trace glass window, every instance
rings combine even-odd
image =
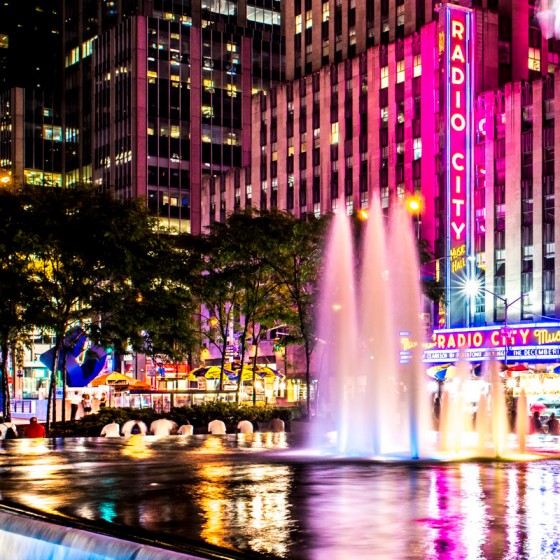
[[[386,66],[381,68],[381,89],[387,88],[389,84],[389,70],[388,66]]]

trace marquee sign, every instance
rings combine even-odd
[[[431,341],[424,345],[424,361],[430,363],[444,362],[461,360],[470,361],[481,361],[495,359],[503,360],[507,356],[508,360],[525,362],[536,361],[555,361],[560,359],[560,323],[542,323],[538,324],[528,324],[512,325],[505,329],[499,326],[486,327],[471,329],[446,329],[434,331]]]
[[[464,325],[468,319],[469,309],[464,296],[460,291],[458,284],[470,276],[472,265],[466,257],[471,254],[471,197],[473,166],[472,149],[473,129],[474,63],[474,16],[472,10],[453,4],[444,4],[440,9],[440,48],[442,52],[442,107],[445,132],[444,165],[444,174],[446,197],[447,229],[447,242],[446,291],[449,296],[447,321],[448,327]]]

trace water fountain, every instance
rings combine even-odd
[[[324,352],[318,401],[318,419],[323,428],[334,427],[338,434],[336,448],[339,453],[348,456],[372,457],[387,454],[415,458],[427,455],[426,436],[429,431],[429,400],[422,372],[421,356],[423,335],[420,318],[420,299],[417,249],[409,218],[404,209],[398,205],[391,215],[388,229],[383,222],[384,216],[379,206],[371,209],[363,238],[363,246],[358,248],[352,238],[350,218],[340,213],[335,216],[326,250],[324,282],[321,288],[321,310],[319,334]]]
[[[470,364],[460,361],[456,366],[456,376],[449,391],[443,393],[439,435],[435,437],[430,416],[431,395],[428,391],[424,365],[421,361],[424,336],[420,319],[420,283],[416,241],[409,217],[403,207],[397,206],[389,217],[388,228],[382,210],[376,205],[370,211],[360,247],[353,240],[350,218],[340,212],[334,218],[326,249],[319,322],[319,334],[323,351],[314,448],[325,449],[322,434],[329,430],[336,433],[335,453],[348,457],[434,458],[457,459],[468,457],[501,457],[520,448],[508,449],[509,428],[504,394],[497,361],[485,364],[483,377],[489,381],[488,392],[481,395],[476,412],[468,387],[472,377]],[[520,441],[524,448],[524,437]]]

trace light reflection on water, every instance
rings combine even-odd
[[[4,443],[0,450],[0,498],[42,510],[115,525],[121,524],[241,551],[248,550],[294,560],[383,558],[400,560],[429,559],[551,559],[560,557],[560,464],[554,460],[523,463],[389,464],[331,461],[305,455],[295,438],[281,434],[253,434],[240,437],[233,435],[167,439],[141,438],[134,440],[71,439],[42,443],[42,447],[29,446],[24,440]]]

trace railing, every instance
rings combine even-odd
[[[36,414],[36,400],[27,399],[23,399],[19,400],[15,399],[10,401],[10,406],[11,412],[17,414],[17,413],[24,414]]]

